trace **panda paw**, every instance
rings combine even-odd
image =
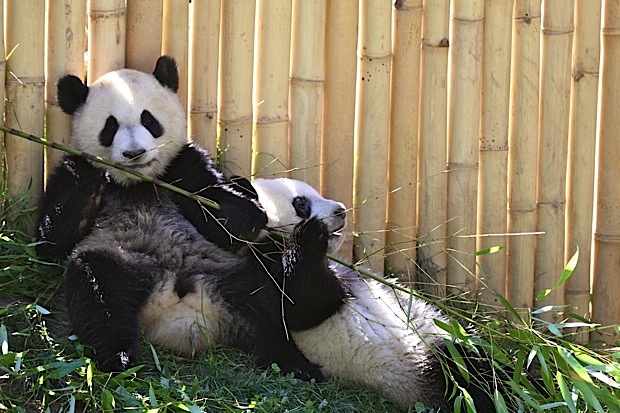
[[[295,228],[291,236],[291,241],[299,245],[304,253],[311,253],[315,254],[320,258],[327,253],[329,236],[329,231],[327,225],[319,218],[314,217],[299,223]]]
[[[104,372],[122,372],[136,365],[137,357],[126,351],[119,351],[109,356],[104,356],[96,358],[98,369]]]
[[[316,381],[323,381],[324,377],[321,371],[319,366],[308,361],[300,365],[298,364],[292,365],[288,365],[285,363],[277,363],[283,373],[287,374],[292,373],[297,379],[305,381],[315,380]]]

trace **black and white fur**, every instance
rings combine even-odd
[[[322,198],[316,191],[303,182],[286,179],[263,180],[258,178],[253,184],[269,218],[268,224],[280,230],[291,230],[292,234],[283,256],[284,277],[283,290],[295,305],[284,309],[284,316],[297,346],[311,362],[320,366],[324,376],[342,379],[375,389],[405,410],[418,402],[442,411],[453,411],[449,399],[451,388],[448,384],[436,352],[448,354],[443,340],[452,340],[449,334],[436,326],[433,320],[450,321],[436,307],[420,299],[396,292],[391,288],[342,265],[329,261],[326,255],[337,249],[342,240],[341,231],[346,223],[342,204]],[[462,350],[463,357],[471,356],[467,364],[472,377],[470,385],[460,377],[454,364],[445,367],[474,398],[478,412],[495,411],[492,402],[487,394],[489,390],[488,365]],[[475,384],[477,379],[484,382]]]
[[[173,58],[160,57],[152,74],[125,69],[107,73],[89,87],[76,77],[69,74],[58,81],[58,98],[61,108],[73,117],[72,146],[93,156],[104,158],[217,202],[220,209],[204,208],[197,201],[150,184],[126,172],[67,154],[49,178],[39,211],[37,251],[41,256],[66,259],[65,292],[67,308],[74,331],[80,339],[93,347],[99,369],[107,371],[120,371],[135,365],[139,361],[141,331],[157,346],[188,354],[200,351],[215,343],[231,345],[251,353],[259,364],[267,366],[276,361],[285,372],[293,372],[300,378],[320,377],[318,367],[310,363],[287,337],[282,321],[263,315],[263,292],[262,284],[268,283],[264,265],[272,265],[277,272],[282,266],[265,259],[263,264],[245,243],[257,238],[266,222],[265,212],[243,186],[236,189],[214,166],[207,152],[187,140],[184,111],[175,93],[178,87],[178,72]],[[280,245],[269,242],[261,246],[266,255]]]

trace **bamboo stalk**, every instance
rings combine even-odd
[[[86,0],[66,0],[62,1],[52,1],[48,3],[47,43],[48,47],[46,69],[46,135],[58,139],[60,143],[67,143],[71,135],[71,117],[63,113],[58,103],[56,95],[56,85],[59,78],[67,74],[72,74],[82,79],[84,78],[85,27],[86,5]],[[45,168],[48,173],[59,163],[62,154],[56,151],[46,151],[46,157]]]
[[[222,8],[219,79],[218,86],[219,91],[218,102],[218,125],[219,147],[223,154],[224,168],[231,174],[243,176],[251,176],[252,142],[252,92],[255,13],[255,3],[242,0],[231,0],[222,2]]]
[[[446,142],[447,110],[447,66],[448,60],[449,0],[431,1],[425,0],[424,6],[422,33],[420,103],[419,137],[418,194],[418,217],[417,222],[421,245],[418,249],[418,262],[420,262],[420,274],[417,281],[424,290],[438,296],[444,296],[446,292],[446,257],[443,244],[446,237],[447,179],[445,172],[447,146]]]
[[[589,319],[590,315],[589,307],[590,301],[590,273],[594,192],[595,147],[598,89],[600,18],[601,20],[601,1],[577,0],[575,6],[575,36],[573,46],[572,77],[568,156],[566,222],[569,224],[566,231],[565,262],[569,260],[576,249],[579,248],[579,261],[571,276],[566,282],[565,291],[566,303],[569,307],[568,311]],[[589,342],[588,332],[581,332],[577,338],[581,343]]]
[[[598,203],[596,212],[593,257],[593,289],[592,312],[593,321],[604,326],[617,325],[620,319],[620,302],[618,298],[620,291],[617,276],[620,269],[620,215],[617,210],[620,203],[620,190],[617,179],[620,175],[620,147],[617,134],[620,115],[620,73],[618,69],[620,62],[620,4],[616,1],[604,0],[602,11],[600,80],[599,87],[599,114],[598,135],[599,139],[597,175],[598,181],[596,189]],[[613,343],[617,336],[603,336],[607,342]]]
[[[466,2],[451,0],[450,42],[448,76],[448,113],[447,128],[448,150],[448,199],[447,206],[448,220],[447,229],[449,237],[447,243],[448,249],[452,251],[447,264],[447,285],[458,292],[475,290],[475,257],[476,237],[461,237],[457,235],[475,235],[478,185],[478,167],[480,127],[480,100],[482,65],[482,39],[484,24],[484,0],[470,0]]]
[[[177,64],[179,75],[179,87],[177,94],[185,110],[187,110],[188,100],[188,58],[189,50],[188,46],[189,34],[189,2],[185,1],[171,0],[163,0],[162,36],[162,54],[174,57]]]
[[[507,210],[506,206],[507,192],[508,137],[510,86],[510,62],[511,42],[512,0],[485,0],[485,11],[482,74],[480,157],[477,227],[478,234],[505,234],[507,229]],[[480,291],[482,301],[489,304],[499,304],[494,291],[506,296],[506,253],[502,251],[478,257],[477,278],[481,280],[484,287]],[[506,235],[500,235],[494,237],[478,236],[476,248],[479,252],[497,246],[506,246]]]
[[[353,154],[355,111],[355,97],[357,57],[356,52],[358,32],[357,26],[358,14],[358,0],[328,0],[326,15],[325,79],[323,113],[323,140],[321,152],[321,192],[325,197],[338,200],[349,206],[353,206]],[[348,235],[338,253],[352,260],[353,242],[352,237]]]
[[[5,4],[5,37],[7,51],[15,50],[6,63],[7,78],[6,83],[6,126],[19,128],[34,134],[42,135],[44,130],[44,103],[45,81],[44,63],[45,25],[45,3],[38,0],[7,0]],[[31,205],[36,205],[43,189],[43,147],[18,139],[13,136],[6,136],[5,153],[7,165],[8,191],[12,196],[20,196],[29,191]]]
[[[355,142],[354,157],[354,212],[353,216],[354,230],[359,234],[354,245],[354,255],[356,259],[367,259],[374,272],[382,273],[384,265],[387,165],[389,126],[389,89],[391,61],[391,8],[388,2],[364,0],[360,3],[359,16],[358,61],[357,78],[357,94],[354,138]]]
[[[191,33],[189,65],[189,80],[190,84],[188,100],[189,134],[190,138],[209,150],[212,154],[216,154],[217,148],[217,95],[220,25],[221,0],[208,0],[204,1],[195,1],[190,4],[191,10]]]
[[[566,185],[566,177],[570,99],[570,67],[572,51],[574,0],[544,0],[542,10],[540,92],[538,182],[537,193],[538,215],[538,230],[546,233],[538,239],[535,269],[536,273],[535,293],[554,287],[564,268]],[[539,305],[564,305],[564,284],[553,290]],[[545,315],[557,321],[557,314],[547,313]]]
[[[509,128],[508,135],[509,142],[508,185],[508,233],[535,233],[537,220],[536,205],[536,167],[537,151],[539,70],[540,8],[540,0],[517,0],[514,5],[513,14],[512,35]],[[507,247],[508,255],[507,286],[508,299],[517,309],[533,307],[535,251],[537,237],[533,235],[508,237]]]
[[[0,79],[5,80],[5,81],[0,82],[0,114],[4,122],[5,110],[5,102],[6,68],[6,55],[9,54],[5,50],[5,38],[4,9],[4,0],[0,0],[0,34],[0,51],[3,51],[0,54]],[[4,155],[5,149],[5,137],[4,133],[0,133],[0,154]],[[0,173],[0,185],[4,185],[4,177]]]
[[[392,15],[393,49],[391,80],[391,99],[388,185],[389,191],[387,201],[387,230],[386,241],[389,246],[388,264],[401,276],[402,281],[414,281],[416,256],[415,252],[416,224],[417,159],[419,106],[411,103],[419,101],[421,33],[423,6],[422,0],[396,2]]]
[[[126,33],[126,40],[125,59],[126,67],[148,73],[152,72],[157,58],[161,55],[162,45],[162,23],[163,7],[162,0],[132,0],[127,2]]]
[[[126,8],[125,0],[88,0],[88,48],[89,54],[87,80],[90,85],[105,73],[125,67]]]
[[[289,73],[292,0],[258,0],[257,5],[257,18],[254,90],[253,104],[254,108],[254,151],[253,174],[265,177],[284,176],[289,168],[288,151],[288,138],[289,120],[288,116],[289,96]]]
[[[290,174],[292,178],[303,180],[315,187],[320,187],[320,174],[323,101],[325,74],[325,24],[326,0],[319,0],[310,2],[301,0],[293,0],[291,53],[290,82],[289,115],[289,148],[290,164],[293,169]]]

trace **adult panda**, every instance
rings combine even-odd
[[[276,361],[285,372],[293,372],[300,378],[320,377],[318,367],[309,362],[286,336],[282,323],[263,316],[261,293],[254,294],[265,278],[263,264],[250,254],[245,242],[255,240],[266,223],[265,213],[254,197],[244,195],[216,169],[207,152],[187,140],[184,111],[176,95],[179,80],[176,64],[172,58],[161,56],[152,74],[126,69],[109,72],[88,87],[76,76],[66,75],[57,84],[58,100],[62,110],[73,117],[72,146],[91,155],[110,160],[219,203],[219,209],[204,208],[196,201],[146,182],[129,173],[72,155],[66,155],[49,178],[39,211],[37,253],[44,257],[67,259],[64,277],[66,305],[74,331],[80,339],[94,348],[97,365],[103,371],[123,371],[139,361],[141,331],[156,345],[186,354],[197,352],[215,343],[234,346],[251,353],[259,364],[267,366]],[[276,248],[270,243],[264,248]]]
[[[341,245],[343,238],[341,231],[346,223],[343,205],[324,198],[306,183],[288,179],[255,179],[253,185],[269,219],[268,225],[278,230],[291,233],[282,257],[283,268],[282,289],[292,304],[283,308],[285,321],[297,346],[310,361],[320,366],[324,376],[342,379],[375,389],[405,410],[419,402],[441,411],[452,411],[451,395],[453,388],[444,372],[449,372],[471,396],[479,412],[496,411],[489,395],[493,390],[492,377],[487,361],[460,349],[471,377],[469,382],[464,379],[449,355],[444,340],[451,340],[450,335],[436,326],[433,320],[450,321],[435,306],[415,297],[398,294],[394,289],[344,266],[328,260],[327,254],[332,253]],[[448,356],[438,358],[439,353]]]

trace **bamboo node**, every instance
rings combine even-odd
[[[572,72],[572,76],[576,82],[578,82],[584,77],[587,75],[591,75],[597,77],[598,77],[599,73],[598,71],[589,71],[581,69],[574,69]]]
[[[594,240],[599,241],[607,243],[620,243],[620,235],[611,235],[594,232]]]

